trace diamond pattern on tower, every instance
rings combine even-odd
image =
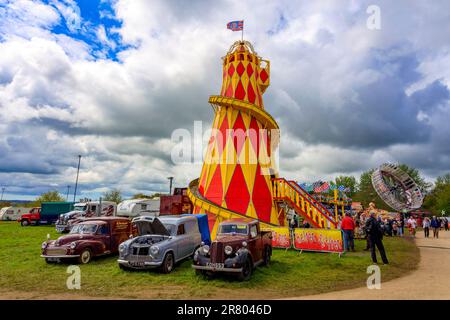
[[[242,100],[246,97],[245,96],[246,93],[241,81],[240,79],[236,88],[235,97],[236,98]]]
[[[246,128],[244,123],[240,112],[239,112],[233,127],[233,142],[237,155],[239,155],[245,143],[246,135]]]
[[[272,208],[272,196],[269,187],[265,178],[261,173],[261,169],[259,164],[258,164],[253,188],[252,197],[253,204],[259,219],[265,221],[270,221],[270,217]]]
[[[220,169],[220,166],[217,166],[214,174],[210,182],[207,190],[205,194],[205,197],[211,201],[217,204],[221,205],[222,201],[223,193],[222,181]]]
[[[246,213],[248,205],[250,200],[250,196],[244,177],[240,164],[237,164],[232,178],[225,197],[226,204],[228,209],[244,214]]]
[[[236,70],[240,77],[241,75],[242,77],[243,72],[244,74],[245,68],[242,63],[241,61],[238,65]]]

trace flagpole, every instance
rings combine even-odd
[[[241,41],[243,42],[243,38],[244,24],[242,27],[241,37]],[[243,20],[242,20],[243,22],[245,21]]]

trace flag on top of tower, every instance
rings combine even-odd
[[[244,20],[240,20],[238,21],[232,21],[227,24],[227,29],[229,29],[233,31],[242,31],[244,26]]]

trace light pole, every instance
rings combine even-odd
[[[0,201],[3,201],[3,198],[4,192],[6,188],[4,187],[2,187],[2,191]]]
[[[76,198],[77,187],[79,175],[80,164],[81,160],[81,155],[78,155],[78,164],[76,180],[74,193],[73,202],[75,202]]]
[[[69,186],[68,184],[67,189],[66,201],[68,201],[68,198],[70,190],[70,184]]]
[[[170,196],[172,193],[172,183],[174,178],[172,177],[168,177],[169,181],[169,186],[170,184],[169,191],[170,189],[169,194]]]

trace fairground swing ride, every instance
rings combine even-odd
[[[383,164],[373,172],[372,177],[371,175],[372,184],[377,193],[386,204],[396,211],[405,213],[420,208],[422,205],[424,196],[420,188],[412,178],[395,164]]]

